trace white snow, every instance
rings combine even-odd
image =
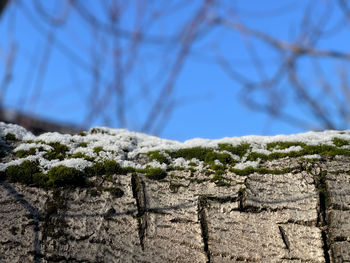
[[[241,162],[236,164],[233,168],[236,169],[244,169],[248,167],[257,168],[258,168],[259,162],[260,161],[247,161],[245,162]]]
[[[72,167],[82,171],[85,168],[93,165],[93,163],[82,159],[77,159],[74,158],[70,159],[66,159],[61,161],[57,160],[54,160],[50,162],[47,162],[43,165],[42,165],[45,169],[45,171],[47,171],[54,167],[62,165],[68,167]]]
[[[286,149],[278,149],[278,147],[270,151],[266,148],[267,143],[278,142],[301,142],[310,145],[325,144],[334,145],[332,141],[334,137],[344,139],[350,141],[350,131],[333,131],[309,132],[298,134],[270,136],[249,136],[225,138],[213,140],[197,138],[183,142],[164,139],[136,132],[131,132],[124,129],[114,129],[103,127],[97,127],[90,130],[85,136],[54,133],[46,133],[36,137],[22,127],[12,124],[7,124],[0,122],[0,134],[1,138],[5,137],[7,133],[13,133],[22,143],[17,146],[14,151],[23,150],[28,150],[33,147],[43,147],[45,151],[50,151],[52,147],[38,141],[43,141],[47,143],[54,142],[58,142],[68,146],[70,155],[81,152],[83,154],[94,158],[98,161],[109,160],[117,160],[123,167],[130,166],[137,168],[145,168],[147,165],[141,165],[132,161],[141,153],[158,150],[177,150],[183,148],[198,147],[196,146],[218,149],[218,144],[224,143],[228,143],[234,146],[244,143],[249,143],[251,146],[251,151],[265,154],[269,154],[273,152],[282,152],[299,151],[303,148],[299,146],[292,146]],[[2,164],[0,164],[0,170],[4,170],[7,166],[20,163],[24,160],[38,160],[41,166],[45,171],[50,168],[62,164],[70,167],[74,167],[81,170],[93,163],[82,159],[69,159],[62,161],[55,160],[49,161],[43,158],[43,152],[36,155]],[[193,167],[200,170],[204,165],[197,160],[188,161],[183,158],[172,159],[171,166],[180,166],[186,168],[190,167],[188,163],[195,162],[201,165]],[[257,167],[259,162],[251,162],[245,161],[245,157],[241,159],[237,156],[233,158],[241,162],[236,164],[235,168],[242,169],[249,166]],[[166,165],[154,161],[146,164],[155,167],[159,167],[165,169]],[[95,147],[102,147],[104,150],[97,154],[94,150]],[[86,143],[88,147],[82,147],[80,143]],[[27,143],[28,140],[33,140],[35,143]]]
[[[15,135],[18,140],[29,140],[34,138],[35,137],[32,133],[28,131],[24,128],[20,126],[13,124],[8,124],[1,122],[0,123],[0,137],[4,137],[9,133],[11,133]]]

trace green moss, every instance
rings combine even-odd
[[[103,152],[103,147],[101,146],[96,146],[98,147],[94,147],[93,150],[96,154],[99,154],[102,150]]]
[[[44,151],[44,149],[41,145],[40,147],[33,147],[28,150],[19,150],[16,152],[16,156],[19,158],[23,158],[27,157],[31,155],[36,155],[38,149],[38,151]]]
[[[79,152],[73,155],[69,156],[69,158],[80,158],[88,161],[92,161],[90,162],[94,161],[94,158],[83,154],[84,153]]]
[[[74,168],[64,166],[60,165],[62,166],[57,166],[52,168],[48,173],[48,179],[47,184],[51,186],[84,186],[86,185],[86,181],[83,173],[80,171]]]
[[[234,146],[231,144],[226,143],[224,144],[218,144],[220,152],[221,151],[226,151],[230,152],[235,155],[237,155],[240,157],[244,156],[250,149],[251,147],[249,143],[242,143],[236,146]]]
[[[126,174],[130,172],[135,172],[135,169],[132,167],[128,167],[122,168],[116,161],[112,160],[108,160],[103,163],[101,162],[94,163],[94,165],[90,167],[86,167],[84,171],[85,175],[89,177],[96,176],[106,175],[119,174]]]
[[[44,188],[48,187],[49,176],[47,174],[41,173],[36,173],[34,174],[33,175],[33,185],[39,187]]]
[[[63,160],[66,156],[66,152],[69,150],[67,146],[62,144],[58,142],[52,142],[47,144],[54,148],[53,149],[53,150],[48,152],[44,155],[44,159],[45,158],[49,160],[55,160],[53,159]]]
[[[272,142],[267,144],[267,149],[271,151],[272,150],[280,150],[287,149],[293,146],[298,146],[305,147],[306,145],[305,143],[299,142]]]
[[[223,174],[226,169],[226,166],[222,165],[218,165],[213,163],[211,164],[210,165],[210,169],[212,169],[214,171],[221,171]]]
[[[291,172],[291,170],[290,168],[280,169],[273,170],[264,168],[254,168],[250,166],[243,169],[231,169],[232,172],[236,174],[241,176],[245,176],[249,175],[253,173],[266,174],[283,174]]]
[[[190,160],[193,158],[197,159],[201,161],[204,161],[206,156],[208,153],[213,151],[212,149],[200,147],[191,147],[193,148],[188,148],[180,149],[176,151],[171,151],[173,152],[168,151],[168,154],[173,158],[178,158],[182,157],[188,160]]]
[[[248,167],[247,167],[243,169],[231,169],[231,171],[238,175],[242,176],[246,176],[255,172],[257,170],[250,166]]]
[[[12,133],[7,133],[5,137],[6,140],[9,141],[16,141],[17,140],[16,136]]]
[[[117,187],[112,187],[110,188],[106,188],[103,190],[110,192],[115,198],[119,198],[123,196],[124,194],[124,192],[121,188]]]
[[[150,161],[155,161],[153,160],[157,161],[162,164],[162,163],[169,164],[169,160],[168,159],[164,154],[160,153],[160,151],[152,151],[147,153],[147,156],[149,156]]]
[[[87,147],[87,142],[82,142],[78,145],[81,147]]]
[[[349,141],[347,140],[345,140],[340,138],[334,137],[336,138],[332,138],[334,139],[332,140],[335,146],[340,147],[344,146],[345,145],[349,145]]]
[[[340,155],[350,156],[350,150],[346,149],[342,149],[338,147],[330,145],[322,144],[318,145],[306,145],[302,146],[303,148],[299,151],[294,151],[282,153],[281,152],[277,152],[269,154],[264,154],[253,152],[252,152],[248,155],[247,160],[251,161],[255,161],[259,158],[262,160],[270,160],[287,157],[301,157],[307,155],[311,155],[316,154],[333,157],[333,156]]]
[[[112,160],[109,160],[104,163],[105,174],[106,173],[107,175],[116,174],[124,174],[125,172],[122,168],[116,161]]]
[[[38,162],[33,162],[28,160],[23,162],[19,165],[12,165],[6,168],[6,174],[9,182],[17,183],[16,182],[25,184],[29,185],[33,184],[33,175],[40,172],[39,165],[38,167]]]
[[[9,182],[17,182],[29,185],[40,187],[72,186],[85,186],[85,179],[82,173],[76,169],[63,166],[54,167],[46,174],[41,173],[37,162],[25,161],[21,165],[17,166],[14,165],[10,166],[6,169],[6,173],[8,177]]]
[[[101,162],[95,162],[93,166],[87,167],[84,170],[85,175],[88,177],[98,176],[106,174],[105,173],[104,164]]]
[[[167,175],[166,171],[162,170],[164,169],[158,168],[147,168],[149,169],[145,169],[146,176],[151,179],[154,180],[159,180],[164,179]]]
[[[82,131],[77,134],[81,136],[86,136],[88,134],[86,132]]]
[[[182,171],[186,169],[184,167],[176,166],[168,166],[167,169],[167,171]]]
[[[226,165],[230,165],[234,164],[234,161],[230,155],[226,153],[219,153],[215,152],[212,148],[198,147],[191,147],[193,148],[188,148],[180,149],[176,151],[167,151],[168,154],[173,158],[179,158],[181,157],[190,160],[194,158],[204,162],[209,165],[214,164],[216,159],[217,160]]]
[[[24,158],[31,155],[35,155],[36,153],[35,148],[30,148],[30,150],[19,150],[15,152],[16,156],[19,158]]]
[[[224,174],[215,174],[213,178],[210,181],[215,183],[216,185],[221,187],[226,186],[226,187],[230,186],[230,183],[226,181],[228,180],[222,175]]]
[[[210,152],[208,152],[205,157],[205,163],[210,164],[216,163],[215,162],[215,160],[217,160],[221,163],[225,165],[233,165],[235,162],[229,154],[225,153],[219,153],[212,151]]]
[[[126,167],[121,168],[123,169],[123,174],[132,173],[136,171],[136,169],[130,166]]]

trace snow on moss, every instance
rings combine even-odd
[[[148,166],[165,169],[169,166],[188,168],[200,170],[210,165],[220,165],[217,160],[212,160],[214,155],[227,158],[223,154],[232,157],[235,169],[243,169],[249,166],[258,167],[259,160],[247,159],[252,152],[264,155],[289,153],[302,151],[304,145],[328,145],[346,150],[350,148],[350,131],[335,131],[309,132],[300,134],[269,136],[248,136],[228,138],[213,140],[197,138],[183,142],[164,139],[136,132],[131,132],[124,129],[112,129],[104,127],[91,128],[88,132],[77,135],[60,134],[56,132],[43,134],[39,136],[35,136],[19,125],[0,123],[0,135],[2,140],[6,141],[6,134],[13,134],[19,141],[16,145],[14,152],[23,151],[28,151],[32,148],[41,148],[32,155],[28,156],[23,153],[23,158],[0,164],[0,170],[5,170],[8,165],[19,164],[25,160],[37,160],[44,172],[54,166],[63,165],[81,170],[95,162],[110,160],[115,160],[123,167],[133,167],[137,169],[142,169]],[[169,154],[185,148],[193,148],[200,147],[212,150],[202,154],[210,153],[211,158],[201,160],[184,158]],[[148,152],[162,150],[168,160],[169,164],[161,163],[157,160],[140,162],[140,155],[145,157]],[[230,149],[244,145],[244,151],[238,151],[240,156]],[[61,153],[54,153],[60,146],[64,148]],[[230,145],[225,148],[221,145]]]

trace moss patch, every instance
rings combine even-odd
[[[6,172],[7,178],[9,182],[26,184],[29,185],[33,184],[33,175],[40,172],[39,166],[37,162],[28,161],[24,161],[19,165],[12,165],[8,167],[7,166]]]
[[[292,151],[283,153],[279,152],[275,152],[270,154],[265,154],[253,152],[250,153],[247,158],[250,161],[255,161],[260,158],[262,160],[270,160],[282,158],[287,157],[301,157],[307,155],[311,155],[318,154],[322,156],[323,155],[333,157],[337,155],[341,155],[350,156],[350,150],[346,149],[343,149],[335,146],[323,144],[319,144],[321,145],[304,145],[301,151]]]
[[[267,149],[271,151],[272,150],[282,150],[287,149],[294,146],[294,147],[298,146],[305,147],[306,145],[305,143],[299,142],[272,142],[267,144]]]
[[[77,134],[81,136],[86,136],[88,134],[86,132],[82,131]]]
[[[37,151],[44,151],[44,149],[41,145],[40,147],[33,147],[28,150],[19,150],[16,152],[16,156],[19,158],[24,158],[32,155],[36,155],[37,153]]]
[[[85,175],[89,177],[96,176],[106,175],[119,174],[126,174],[129,172],[134,172],[135,170],[134,168],[130,167],[122,168],[116,161],[112,160],[109,160],[105,162],[104,163],[100,162],[95,163],[94,165],[90,167],[86,167],[84,170]]]
[[[240,157],[244,156],[251,148],[250,144],[246,143],[242,143],[236,146],[234,146],[231,144],[226,143],[224,144],[219,144],[219,150],[222,151],[227,151],[235,155],[237,155]]]
[[[16,141],[17,139],[17,137],[12,133],[7,133],[5,136],[6,141]]]
[[[69,150],[67,146],[62,144],[58,142],[52,142],[47,144],[54,148],[53,149],[53,150],[48,152],[44,155],[44,159],[45,158],[49,160],[55,160],[53,159],[63,160],[66,156],[67,151]]]
[[[214,163],[215,159],[226,165],[234,164],[234,161],[230,155],[226,153],[218,153],[214,151],[215,150],[211,148],[199,147],[191,147],[193,148],[188,148],[180,149],[176,151],[167,151],[168,154],[173,158],[179,158],[181,157],[187,160],[190,160],[194,158],[204,162],[209,165]]]
[[[335,146],[340,147],[347,145],[349,145],[349,141],[347,140],[345,140],[340,138],[334,137],[336,138],[332,138],[334,139],[332,140]]]
[[[161,164],[163,163],[168,164],[170,163],[168,159],[164,154],[160,153],[160,151],[152,151],[147,153],[147,156],[149,156],[150,161],[157,161]]]
[[[103,152],[103,147],[101,146],[96,146],[98,147],[94,147],[93,150],[96,154],[99,154],[102,150]]]
[[[213,178],[210,181],[215,183],[216,185],[221,187],[225,186],[227,187],[231,185],[229,182],[229,180],[222,175],[224,174],[218,173],[216,174],[215,174]]]
[[[71,158],[79,158],[89,161],[93,162],[94,160],[94,158],[83,154],[84,153],[79,152],[74,154],[68,157]]]
[[[53,167],[48,173],[48,178],[47,185],[52,186],[84,186],[86,185],[86,181],[83,173],[80,171],[74,168],[63,166],[56,166],[58,167]]]
[[[78,145],[81,147],[87,147],[87,142],[82,142]]]
[[[241,176],[245,176],[249,175],[253,173],[266,174],[283,174],[291,172],[291,170],[290,168],[280,169],[273,170],[264,168],[254,168],[250,166],[243,169],[233,169],[235,168],[230,169],[230,171],[236,174]]]
[[[145,172],[146,176],[151,179],[154,180],[160,180],[164,179],[167,175],[166,171],[160,168],[147,168],[149,169],[144,169],[143,172]]]

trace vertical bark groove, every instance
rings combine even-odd
[[[145,185],[141,178],[137,175],[133,174],[131,178],[131,182],[132,186],[133,196],[136,200],[138,213],[137,214],[138,227],[138,231],[140,242],[140,244],[143,251],[144,249],[144,242],[147,226],[148,225],[147,220],[146,209],[147,211],[146,204]]]
[[[206,212],[205,210],[207,206],[207,200],[205,197],[201,196],[198,201],[198,217],[200,224],[201,228],[202,238],[204,246],[204,250],[206,254],[207,258],[207,263],[209,263],[211,262],[210,257],[209,244],[208,246],[209,235],[208,224]]]

